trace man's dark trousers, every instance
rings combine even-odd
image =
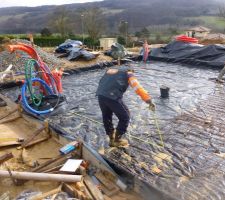
[[[129,124],[130,118],[130,113],[127,107],[123,102],[122,99],[114,100],[110,99],[106,97],[102,96],[99,95],[98,98],[99,103],[102,113],[104,126],[105,130],[108,135],[113,133],[114,129],[112,121],[112,117],[113,113],[116,115],[119,120],[119,121],[118,125],[116,129],[119,134],[122,135],[126,133],[127,128]]]

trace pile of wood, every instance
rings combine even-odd
[[[57,188],[33,197],[33,200],[40,200],[50,196],[54,199],[58,196],[56,195],[63,192],[67,193],[70,197],[75,198],[82,200],[110,200],[112,196],[116,195],[120,190],[118,186],[115,183],[114,177],[110,176],[110,174],[105,171],[96,170],[88,161],[80,160],[80,156],[77,150],[82,147],[77,145],[75,149],[66,154],[61,153],[57,156],[33,168],[28,172],[10,171],[10,169],[6,170],[0,170],[0,178],[11,178],[14,184],[18,186],[23,184],[27,181],[51,181],[60,183]],[[22,155],[27,153],[25,147],[29,147],[29,144],[33,144],[35,140],[34,139],[38,134],[38,133],[44,129],[44,126],[34,133],[32,137],[23,141],[18,148],[23,148]],[[10,159],[14,157],[12,153],[6,153],[0,156],[0,164],[2,164]],[[81,163],[75,167],[66,163],[69,161],[78,161]],[[23,156],[24,161],[26,160],[26,156]],[[74,142],[70,144],[77,144]],[[80,143],[76,143],[80,145]]]
[[[91,163],[91,158],[85,158],[90,160],[85,160],[82,156],[83,148],[82,143],[74,141],[62,147],[57,138],[50,131],[48,123],[44,122],[39,124],[33,132],[28,137],[20,138],[20,134],[16,132],[12,134],[15,138],[4,137],[0,138],[0,181],[6,178],[11,179],[11,183],[18,187],[29,181],[53,182],[54,184],[49,188],[50,190],[36,195],[31,198],[34,200],[40,200],[49,197],[52,199],[57,199],[57,195],[65,193],[70,197],[82,200],[111,200],[113,196],[117,196],[121,189],[116,185],[117,179],[114,175],[103,169],[99,169]],[[20,107],[16,107],[0,117],[0,124],[4,124],[10,122],[11,125],[23,116],[20,111]],[[47,162],[39,159],[44,156],[39,152],[40,150],[38,144],[46,142],[46,146],[42,146],[42,148],[46,147],[51,141],[54,145],[54,147],[52,156],[46,152],[47,156]],[[14,169],[10,164],[15,163],[23,167]],[[10,196],[10,188],[8,193],[0,194],[0,197]],[[32,152],[35,148],[39,154],[34,158],[35,153]],[[53,185],[57,186],[55,189]]]

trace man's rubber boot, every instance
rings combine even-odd
[[[115,137],[115,132],[114,131],[110,134],[108,134],[109,138],[109,146],[112,147],[113,147],[113,145]]]
[[[223,79],[219,79],[217,78],[216,80],[217,82],[222,84],[223,83],[225,82]]]
[[[122,139],[122,135],[120,134],[116,131],[115,135],[115,139],[113,145],[115,147],[127,147],[129,144],[127,139]]]

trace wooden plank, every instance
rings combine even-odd
[[[45,130],[45,128],[47,127],[43,126],[42,127],[33,132],[32,136],[24,141],[21,145],[22,149],[23,148],[29,143],[38,135],[44,130]]]
[[[73,187],[66,183],[63,183],[62,187],[62,191],[63,191],[69,194],[69,196],[73,197],[72,198],[76,197],[76,194],[74,192]]]
[[[58,160],[62,158],[63,156],[62,155],[58,155],[58,156],[49,160],[45,162],[39,166],[33,169],[32,172],[38,172],[43,168],[50,165],[52,163],[53,163]]]
[[[9,119],[3,120],[5,121],[0,121],[0,124],[11,122],[16,120],[22,117],[20,116],[16,116],[16,117]]]
[[[6,147],[10,146],[19,145],[21,144],[21,142],[15,141],[9,141],[11,142],[6,142],[0,143],[0,147]]]
[[[73,188],[76,194],[76,196],[77,198],[83,200],[81,199],[85,199],[85,194],[84,196],[83,192],[80,191],[75,188]]]
[[[35,140],[25,145],[24,148],[30,147],[36,144],[40,143],[49,139],[50,138],[49,134],[48,136],[43,137]]]
[[[38,171],[38,172],[42,172],[52,168],[56,166],[58,166],[65,163],[67,159],[71,158],[71,155],[66,155],[68,156],[63,156],[57,160],[49,164],[44,167],[43,167],[39,170]]]
[[[84,189],[84,192],[86,196],[85,200],[93,200],[92,196],[86,186]]]
[[[117,187],[113,187],[115,188],[113,190],[109,190],[104,186],[106,185],[101,185],[102,192],[106,195],[110,197],[111,197],[119,192],[121,190]]]
[[[55,166],[51,168],[41,172],[46,173],[52,172],[58,170],[59,170],[59,167],[60,169],[63,165],[63,164],[56,166]]]
[[[75,188],[83,192],[84,192],[85,188],[85,186],[83,182],[79,182],[75,183]]]
[[[40,195],[33,197],[32,200],[42,200],[47,197],[50,196],[51,196],[60,192],[61,192],[61,186],[57,188],[50,191],[44,193]]]
[[[13,154],[11,153],[7,153],[1,156],[0,157],[0,164],[1,164],[10,159],[13,158]]]
[[[93,182],[90,176],[88,176],[88,175],[84,177],[84,182],[89,191],[94,199],[95,200],[104,200],[103,194],[101,192],[96,186]]]
[[[22,138],[16,137],[18,138],[14,137],[15,138],[11,137],[8,137],[4,138],[0,138],[0,143],[4,142],[17,141],[22,142],[25,140]],[[7,135],[7,134],[6,133],[6,135]]]
[[[99,173],[95,173],[96,178],[109,190],[111,190],[115,189],[115,186],[112,181],[108,180],[101,172],[97,172]]]
[[[105,195],[103,195],[104,199],[107,200],[113,200],[111,198]]]
[[[0,118],[0,120],[1,120],[16,112],[17,110],[18,112],[18,107],[17,107],[5,115]]]

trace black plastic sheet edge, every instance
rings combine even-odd
[[[179,200],[175,198],[170,196],[169,194],[163,191],[161,191],[154,186],[143,180],[139,178],[138,177],[138,176],[133,174],[123,167],[121,166],[116,165],[115,163],[111,161],[103,155],[103,157],[115,171],[118,175],[122,177],[126,177],[126,179],[129,179],[129,183],[127,184],[133,184],[133,187],[137,188],[142,196],[144,200],[149,200],[149,197],[151,197],[151,199],[158,200]]]
[[[188,66],[188,67],[201,68],[205,69],[208,68],[216,70],[221,69],[224,67],[224,64],[219,64],[218,62],[218,65],[212,64],[211,62],[199,60],[194,59],[178,58],[167,58],[169,57],[165,58],[161,57],[150,56],[149,55],[148,60],[151,60],[165,62],[181,64],[184,64]]]
[[[113,61],[109,62],[103,62],[99,63],[89,66],[77,68],[71,69],[65,69],[65,71],[64,72],[69,74],[67,75],[77,74],[83,72],[91,71],[92,70],[103,69],[107,67],[110,67],[117,64],[117,61]]]
[[[9,81],[11,82],[1,83],[0,84],[0,90],[8,89],[11,88],[21,86],[23,85],[23,81]]]

